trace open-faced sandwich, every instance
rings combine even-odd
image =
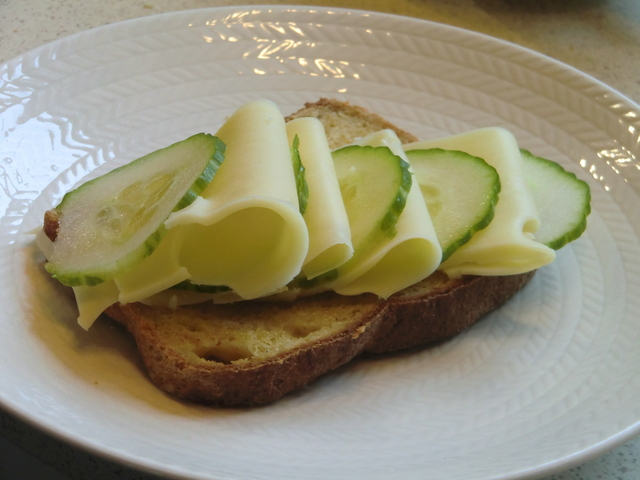
[[[79,308],[79,324],[88,329],[102,312],[124,325],[134,337],[152,382],[163,390],[183,399],[229,406],[262,404],[273,401],[364,353],[387,352],[440,341],[457,334],[516,294],[532,277],[535,270],[555,260],[555,251],[579,236],[585,230],[590,200],[589,186],[556,164],[521,150],[512,134],[502,128],[486,128],[442,139],[421,141],[375,114],[345,102],[322,99],[285,118],[270,101],[255,101],[238,108],[214,135],[199,134],[148,155],[78,187],[45,215],[44,228],[36,237],[53,277],[73,288]]]

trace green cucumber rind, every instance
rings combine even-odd
[[[396,226],[400,216],[405,208],[409,192],[412,186],[413,180],[413,176],[410,170],[410,164],[401,157],[396,155],[401,173],[401,182],[398,189],[398,193],[393,202],[389,210],[381,222],[380,227],[387,237],[392,238],[397,234]]]
[[[325,283],[329,283],[348,272],[353,266],[359,263],[361,258],[369,253],[372,246],[385,237],[393,237],[397,232],[396,226],[399,218],[406,205],[407,197],[413,181],[413,174],[409,171],[410,165],[400,157],[396,155],[386,146],[375,147],[371,146],[350,145],[333,150],[334,162],[336,162],[335,154],[349,154],[349,149],[360,149],[373,151],[380,150],[386,150],[385,155],[396,158],[400,174],[398,192],[389,205],[385,213],[378,223],[378,228],[374,228],[361,240],[359,245],[354,245],[355,250],[353,256],[346,262],[337,268],[307,282],[301,282],[298,286],[302,288],[313,288]]]
[[[379,224],[379,228],[387,237],[392,238],[397,234],[396,226],[400,216],[406,205],[408,194],[411,188],[413,180],[410,170],[410,165],[401,157],[393,153],[388,147],[384,146],[372,147],[374,146],[349,145],[335,150],[332,154],[348,154],[350,150],[355,150],[359,149],[373,152],[384,149],[388,152],[389,156],[395,157],[400,174],[400,185],[399,183],[397,194],[391,202]]]
[[[470,241],[473,236],[479,231],[487,227],[493,219],[495,214],[495,208],[499,200],[499,194],[501,191],[501,184],[499,175],[496,169],[480,157],[472,156],[465,152],[454,150],[446,150],[438,148],[430,148],[432,149],[410,150],[406,152],[410,162],[418,161],[416,157],[419,155],[455,154],[457,158],[464,159],[463,161],[471,161],[480,163],[490,175],[494,177],[493,184],[489,193],[490,197],[482,218],[476,223],[470,226],[468,230],[461,236],[447,244],[442,244],[442,262],[449,258],[452,254],[462,246]]]
[[[61,271],[56,264],[49,262],[45,264],[45,269],[54,278],[64,285],[73,287],[80,286],[94,286],[109,280],[113,280],[120,272],[124,271],[138,263],[135,259],[141,260],[152,254],[166,235],[167,231],[163,224],[155,231],[138,247],[125,256],[118,260],[111,268],[94,271],[90,274],[82,271]]]
[[[225,159],[226,146],[223,141],[216,137],[209,134],[202,134],[213,139],[215,147],[214,153],[206,167],[200,176],[195,181],[175,207],[174,206],[173,212],[179,211],[192,203],[202,193],[212,180]]]
[[[224,143],[219,139],[210,134],[200,133],[191,136],[181,142],[177,142],[173,144],[140,157],[126,164],[120,166],[96,178],[89,180],[73,190],[65,194],[60,202],[55,208],[58,212],[62,210],[66,202],[70,201],[77,193],[82,188],[96,183],[113,174],[129,167],[133,164],[142,163],[146,163],[156,152],[168,149],[179,143],[199,137],[214,138],[216,149],[213,156],[202,175],[211,167],[211,163],[212,161],[216,162],[217,147],[223,147],[221,163],[224,158],[224,150],[226,147]],[[196,184],[200,185],[200,176],[191,187],[199,188]],[[213,175],[217,170],[218,166],[214,170]],[[202,188],[199,193],[201,193],[204,188]],[[183,197],[179,203],[185,199]]]
[[[90,272],[75,270],[70,271],[66,270],[59,264],[51,262],[45,263],[45,268],[50,275],[66,286],[94,286],[113,279],[119,274],[130,269],[154,252],[166,234],[167,230],[163,220],[156,230],[152,233],[137,247],[118,260],[105,267]],[[182,142],[201,136],[211,139],[214,143],[214,150],[206,166],[203,171],[187,190],[173,210],[183,208],[194,201],[197,195],[190,195],[190,191],[201,193],[212,180],[224,159],[225,144],[215,136],[203,133],[199,133],[190,137]],[[80,188],[103,180],[114,172],[124,169],[134,163],[146,163],[157,150],[126,164],[121,166],[101,176],[86,182],[76,189],[66,194],[55,209],[60,215],[63,210],[65,203],[70,201]],[[173,144],[161,150],[170,148],[177,144]]]
[[[299,138],[296,134],[292,142],[291,151],[292,160],[295,180],[300,213],[304,215],[306,211],[308,203],[309,193],[308,184],[306,180],[305,172],[306,170],[302,162],[299,150]]]
[[[581,236],[587,228],[587,218],[591,211],[591,193],[589,185],[584,181],[577,178],[575,174],[566,170],[558,163],[548,159],[534,155],[528,150],[521,148],[520,151],[524,162],[538,162],[545,165],[548,168],[555,170],[573,184],[574,188],[581,190],[584,196],[583,200],[584,204],[583,216],[571,229],[556,237],[542,243],[553,250],[558,250]],[[541,222],[545,221],[541,218]]]

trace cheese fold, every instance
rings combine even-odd
[[[104,311],[107,308],[118,301],[119,291],[114,281],[107,281],[94,286],[83,286],[73,287],[73,290],[78,308],[79,314],[77,321],[80,326],[87,331],[95,321]]]
[[[299,140],[299,152],[304,168],[309,191],[309,198],[304,217],[309,234],[309,249],[301,270],[309,280],[338,267],[354,255],[348,218],[341,195],[330,150],[323,125],[317,118],[306,117],[287,122],[286,128],[290,145],[296,136]]]
[[[228,286],[245,299],[258,298],[278,290],[292,280],[299,272],[308,250],[309,240],[306,225],[299,211],[296,186],[284,119],[277,106],[269,101],[261,100],[246,104],[234,112],[216,134],[227,146],[224,161],[213,180],[191,205],[170,215],[165,224],[170,229],[179,227],[186,229],[179,262],[189,271],[191,283]]]
[[[176,228],[169,231],[152,254],[136,265],[130,270],[117,276],[114,281],[119,291],[118,301],[123,304],[140,301],[150,296],[167,289],[191,277],[188,270],[180,264],[180,253],[184,239],[185,229]]]
[[[458,277],[465,274],[476,275],[511,275],[533,270],[552,262],[556,256],[553,250],[534,240],[534,235],[540,226],[540,221],[536,206],[528,190],[519,149],[516,139],[509,131],[498,127],[492,127],[475,130],[467,133],[441,139],[422,141],[404,145],[405,150],[437,148],[462,151],[481,158],[496,169],[500,177],[501,189],[493,220],[486,228],[475,233],[469,242],[458,249],[439,267],[450,277]]]
[[[381,234],[374,245],[366,246],[364,252],[355,251],[353,259],[342,268],[338,269],[339,274],[337,279],[327,286],[342,295],[354,295],[370,292],[384,298],[425,278],[436,270],[442,258],[442,251],[417,181],[413,180],[404,209],[398,219],[396,226],[397,232],[393,239]],[[353,142],[358,145],[378,147],[385,146],[408,163],[400,141],[393,130],[383,130]]]

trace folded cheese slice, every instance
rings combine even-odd
[[[119,290],[118,301],[124,304],[139,301],[173,286],[191,277],[188,270],[180,264],[180,253],[184,242],[185,229],[176,228],[169,230],[156,249],[150,256],[144,259],[128,271],[117,276],[114,281]]]
[[[354,253],[353,261],[338,269],[339,277],[327,286],[342,295],[353,295],[370,292],[384,298],[423,279],[435,271],[442,259],[442,251],[436,236],[433,225],[417,182],[413,181],[407,199],[405,207],[398,219],[396,227],[397,233],[392,239],[382,234],[375,244],[366,246],[366,251]],[[379,147],[385,146],[409,163],[396,134],[390,130],[384,130],[355,141],[358,145]]]
[[[87,331],[95,321],[104,311],[107,308],[118,301],[119,295],[119,291],[117,286],[113,280],[101,283],[95,286],[83,286],[73,287],[79,314],[77,321],[80,326]]]
[[[299,140],[299,152],[305,171],[305,176],[309,192],[309,198],[304,217],[309,235],[309,249],[301,270],[309,280],[338,267],[354,255],[348,218],[341,195],[330,150],[323,125],[318,119],[309,117],[294,120],[287,123],[286,127],[290,145],[296,135]]]
[[[119,291],[117,286],[113,280],[93,286],[83,286],[73,287],[73,291],[78,309],[79,315],[77,320],[79,325],[87,331],[95,321],[107,307],[118,301],[119,295]],[[36,231],[36,244],[47,260],[50,258],[53,251],[53,243],[48,237],[42,228]]]
[[[191,283],[228,286],[244,299],[252,299],[272,293],[287,284],[299,273],[308,250],[309,242],[307,229],[299,208],[290,150],[283,116],[276,105],[269,101],[261,100],[246,104],[234,112],[216,134],[227,146],[224,161],[213,180],[191,205],[171,215],[164,224],[170,229],[185,228],[179,263],[189,271]]]
[[[501,189],[493,220],[486,228],[475,233],[471,240],[457,250],[439,267],[452,278],[467,274],[476,275],[509,275],[534,270],[553,261],[556,255],[553,250],[534,240],[534,234],[538,230],[540,222],[536,206],[528,190],[519,149],[516,139],[510,132],[502,128],[489,127],[446,138],[418,142],[404,145],[405,150],[437,148],[462,151],[474,156],[482,158],[496,169],[500,177]]]

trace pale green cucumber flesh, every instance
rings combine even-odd
[[[587,183],[577,178],[575,174],[566,171],[558,164],[550,160],[535,156],[525,149],[521,150],[527,183],[540,217],[540,228],[535,234],[535,239],[553,249],[558,250],[568,243],[578,238],[586,230],[587,218],[591,211],[590,201],[591,197],[590,189]]]
[[[305,177],[305,168],[302,162],[299,150],[299,138],[296,134],[292,142],[291,152],[298,199],[300,213],[304,214],[307,208],[309,192],[308,188],[308,184]]]
[[[386,238],[393,238],[397,232],[396,227],[399,217],[404,209],[413,179],[407,162],[395,154],[387,147],[360,146],[352,145],[333,151],[334,164],[351,231],[352,244],[354,249],[354,255],[344,264],[308,284],[300,285],[304,288],[333,280],[351,269],[353,265],[357,265],[370,249]]]
[[[406,152],[421,190],[443,252],[442,261],[446,260],[452,253],[471,239],[475,233],[489,225],[493,217],[501,186],[499,176],[496,170],[482,159],[459,151],[435,149],[413,150]]]
[[[126,271],[153,252],[165,234],[164,222],[172,211],[185,207],[197,197],[209,183],[223,160],[225,146],[218,138],[207,134],[197,134],[187,139],[151,153],[84,184],[66,195],[56,208],[59,218],[59,228],[52,255],[45,268],[63,284],[71,286],[94,285],[115,278],[118,274]]]
[[[412,182],[409,166],[401,157],[394,155],[388,147],[377,147],[352,145],[333,151],[333,160],[343,200],[349,221],[354,249],[357,251],[368,238],[381,232],[391,239],[397,233],[396,226],[399,217],[404,209]]]
[[[223,162],[225,157],[226,145],[217,137],[206,134],[199,134],[202,135],[206,135],[214,142],[215,150],[207,165],[203,171],[185,193],[181,199],[172,210],[173,212],[181,210],[189,205],[202,193],[212,180]]]

